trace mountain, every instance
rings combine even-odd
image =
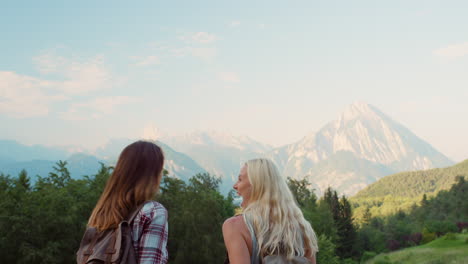
[[[96,158],[97,157],[84,153],[74,153],[66,159],[67,163],[67,167],[70,173],[73,178],[81,178],[85,175],[89,175],[88,176],[96,174],[101,166],[101,163],[105,164],[104,160]]]
[[[373,183],[380,178],[395,172],[384,165],[376,163],[363,159],[357,158],[352,152],[346,151],[338,151],[326,159],[313,165],[306,175],[311,183],[317,194],[321,194],[322,189],[331,186],[336,189],[347,194],[356,192],[364,188],[369,184]]]
[[[166,154],[165,168],[174,176],[185,180],[198,173],[206,171],[222,178],[221,191],[225,193],[230,190],[237,177],[240,168],[244,162],[251,158],[268,157],[275,161],[285,176],[300,179],[307,177],[319,196],[329,186],[348,196],[354,195],[363,188],[387,175],[405,171],[424,170],[449,166],[454,163],[423,140],[419,138],[409,130],[383,113],[375,107],[365,103],[353,103],[337,119],[327,124],[317,132],[307,135],[297,142],[277,148],[273,148],[245,136],[239,137],[225,133],[197,131],[180,136],[159,135],[158,142]],[[63,148],[52,148],[40,146],[25,146],[15,142],[0,140],[0,171],[5,171],[14,167],[14,174],[22,165],[31,168],[47,168],[58,160],[68,159],[72,152]],[[112,139],[103,146],[85,154],[93,156],[97,160],[88,162],[99,165],[99,160],[111,165],[116,163],[119,154],[125,146],[135,141],[131,139]],[[77,167],[82,169],[76,175],[83,175],[87,158],[83,156]],[[23,164],[14,164],[18,162],[27,162]]]
[[[353,198],[374,198],[388,196],[413,198],[422,196],[424,194],[433,194],[443,190],[449,189],[456,181],[456,176],[465,176],[466,180],[468,180],[468,159],[464,161],[449,167],[417,171],[403,172],[383,177],[383,178],[371,184],[356,194]]]
[[[70,173],[71,177],[77,179],[81,178],[85,175],[92,175],[96,173],[100,167],[100,162],[104,161],[99,160],[93,156],[82,153],[75,153],[67,158],[62,158],[55,160],[42,160],[36,159],[24,161],[12,161],[8,159],[0,160],[0,173],[12,176],[17,176],[21,170],[25,169],[28,174],[31,178],[32,182],[36,182],[36,176],[46,177],[53,169],[59,159],[67,162],[67,167]]]
[[[24,145],[12,140],[0,140],[0,160],[14,162],[19,161],[42,160],[56,160],[63,159],[71,154],[70,152],[63,148],[57,147],[49,147],[40,145],[36,145],[30,146]]]
[[[33,182],[36,180],[36,176],[47,176],[53,169],[57,161],[62,160],[67,161],[67,166],[73,179],[78,179],[86,175],[92,175],[98,172],[101,163],[108,165],[115,165],[119,155],[125,146],[135,141],[130,139],[116,139],[110,141],[102,147],[97,149],[94,153],[70,153],[67,151],[59,148],[42,146],[38,145],[34,146],[26,146],[14,141],[0,140],[0,173],[13,176],[17,176],[23,168],[27,171]],[[187,180],[195,174],[206,172],[202,167],[185,154],[178,152],[161,142],[157,142],[163,150],[166,156],[165,167],[172,176]]]
[[[88,155],[77,153],[72,154],[73,150],[68,147],[52,147],[40,145],[27,146],[12,140],[0,140],[0,173],[13,176],[17,176],[21,170],[25,169],[34,183],[37,175],[44,177],[53,170],[53,166],[60,160],[67,161],[69,170],[73,178],[80,178],[84,175],[90,175],[96,172],[100,165],[97,159]]]
[[[165,161],[164,168],[169,171],[169,175],[180,178],[180,179],[187,180],[191,177],[197,174],[206,172],[206,170],[202,167],[190,157],[183,153],[176,151],[171,147],[164,143],[160,141],[155,141],[162,149],[165,155]],[[104,159],[107,163],[112,164],[116,163],[121,151],[128,145],[136,140],[130,139],[112,139],[103,146],[97,149],[94,154],[98,157]]]
[[[294,178],[308,177],[313,184],[319,194],[326,188],[330,186],[347,195],[352,195],[362,188],[386,175],[401,171],[426,169],[449,166],[454,163],[429,144],[416,136],[409,130],[389,117],[373,106],[359,102],[351,105],[335,120],[329,123],[317,132],[306,136],[298,142],[272,150],[267,156],[275,160],[285,175]]]
[[[20,161],[10,161],[0,160],[0,173],[14,177],[18,176],[20,172],[24,169],[33,182],[37,181],[36,180],[36,176],[40,176],[44,177],[48,175],[48,173],[52,171],[53,166],[55,165],[55,161],[42,160]]]
[[[184,153],[191,157],[211,174],[222,178],[222,182],[220,188],[224,194],[231,189],[233,184],[243,163],[249,159],[261,156],[266,152],[272,149],[272,147],[254,140],[246,136],[237,137],[226,133],[211,131],[207,132],[197,131],[179,136],[164,136],[159,139],[175,149]]]

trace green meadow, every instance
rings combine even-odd
[[[365,262],[365,264],[394,264],[398,263],[411,264],[468,264],[468,234],[457,234],[449,233],[444,236],[424,245],[408,248],[390,253],[380,254],[373,258]]]

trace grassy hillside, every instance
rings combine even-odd
[[[382,197],[389,195],[394,196],[411,198],[420,196],[424,194],[435,193],[441,190],[449,189],[455,181],[456,176],[463,175],[468,176],[468,159],[453,166],[445,168],[441,168],[419,171],[403,172],[387,176],[368,186],[356,194],[355,198]]]
[[[409,248],[391,253],[381,254],[364,263],[367,264],[386,264],[401,263],[410,264],[414,263],[421,264],[464,264],[468,263],[468,234],[447,234],[445,236],[424,245]]]
[[[468,179],[468,159],[451,167],[421,171],[405,172],[389,175],[370,185],[351,198],[350,200],[354,208],[354,216],[358,224],[361,220],[368,207],[372,216],[385,216],[396,213],[398,210],[407,211],[413,206],[419,204],[425,193],[428,198],[434,196],[442,190],[448,190],[455,181],[457,176],[464,176]]]

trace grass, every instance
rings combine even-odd
[[[468,264],[468,234],[451,234],[437,239],[427,244],[409,248],[389,253],[380,254],[365,263],[366,264],[397,264],[395,263],[414,264]]]

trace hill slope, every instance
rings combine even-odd
[[[468,239],[468,234],[456,234],[454,239],[448,239],[447,236],[442,237],[422,246],[413,247],[398,251],[379,255],[368,261],[364,264],[385,263],[425,264],[446,264],[444,263],[463,264],[468,263]]]
[[[416,171],[399,173],[387,176],[372,184],[362,190],[356,195],[350,198],[353,206],[353,216],[358,223],[362,220],[367,209],[369,209],[372,216],[385,216],[396,213],[398,211],[408,211],[415,205],[420,203],[425,194],[427,198],[434,197],[443,190],[449,190],[456,181],[456,176],[465,176],[465,180],[468,179],[468,159],[462,162],[450,167],[439,169],[435,169],[420,171]]]
[[[393,196],[413,198],[414,197],[418,197],[426,193],[435,193],[441,190],[449,189],[455,181],[456,176],[468,176],[468,159],[453,166],[445,168],[441,168],[419,171],[403,172],[387,176],[368,186],[356,194],[355,198],[360,198],[381,197],[389,195]]]

